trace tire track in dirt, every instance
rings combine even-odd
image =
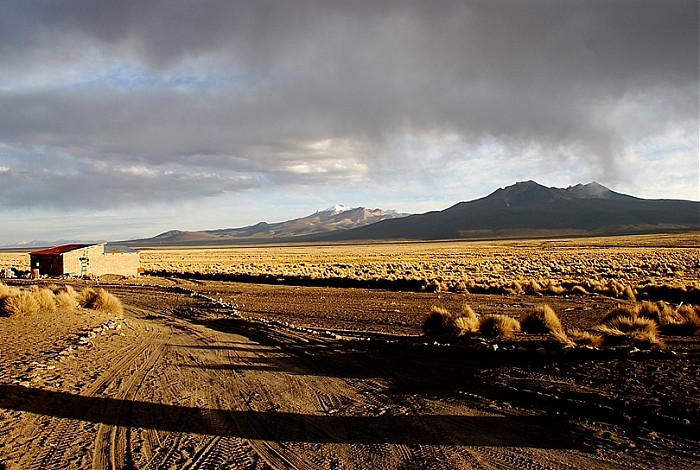
[[[278,344],[279,350],[266,349],[264,353],[255,353],[261,344],[246,338],[237,340],[248,341],[251,351],[245,351],[246,347],[228,353],[228,363],[243,388],[256,390],[253,400],[241,393],[241,399],[250,410],[278,409],[293,405],[299,411],[308,414],[342,415],[346,408],[360,413],[377,408],[379,402],[382,414],[419,415],[429,411],[420,400],[409,397],[397,401],[379,393],[373,393],[365,387],[357,386],[362,381],[333,377],[324,377],[323,373],[318,374],[308,350],[300,355],[299,344],[311,345],[324,344],[316,339],[306,337],[299,331],[264,327],[267,343]],[[436,446],[393,444],[323,444],[325,452],[310,452],[309,444],[289,442],[257,441],[251,443],[264,461],[274,468],[331,468],[341,462],[359,466],[392,466],[419,466],[428,462],[443,462],[442,468],[461,466],[466,461],[483,463],[483,468],[493,468],[489,461],[498,465],[521,464],[525,467],[537,468],[536,460],[518,456],[523,454],[522,449],[510,450],[499,448],[474,449],[470,452],[457,452],[449,455]],[[285,430],[285,435],[302,435],[311,433],[330,443],[353,442],[343,429],[321,429],[310,420],[302,430],[297,422]],[[270,359],[273,350],[277,361],[287,362],[286,369],[297,369],[294,375],[280,371],[253,371],[262,358]],[[255,430],[260,424],[247,420],[237,426]],[[385,375],[387,371],[367,370],[363,370],[368,375]],[[385,391],[388,387],[379,379],[374,380],[379,389]],[[267,380],[264,374],[276,374],[275,381]],[[216,340],[225,341],[228,337],[221,335]],[[236,372],[236,364],[246,372]],[[330,455],[339,457],[334,460]]]
[[[138,355],[135,359],[142,359],[137,366],[136,370],[130,373],[127,380],[119,387],[119,392],[113,397],[119,400],[116,406],[103,411],[103,419],[119,424],[115,425],[100,424],[94,443],[93,462],[93,469],[103,469],[108,468],[119,469],[125,466],[133,466],[129,441],[130,434],[131,408],[128,401],[136,399],[139,388],[148,374],[156,365],[164,349],[163,345],[155,341],[148,341],[144,346],[142,354]]]
[[[273,391],[266,381],[261,381],[253,369],[261,365],[260,359],[269,359],[270,354],[279,355],[282,351],[276,347],[264,346],[254,342],[243,336],[219,333],[212,330],[205,330],[209,341],[216,351],[216,344],[230,344],[232,338],[236,343],[236,349],[225,349],[226,353],[216,355],[225,367],[211,372],[221,380],[229,384],[228,390],[232,389],[231,384],[235,383],[239,392],[238,397],[230,393],[227,400],[229,404],[238,402],[241,408],[254,411],[259,409],[268,410],[277,408],[278,391]],[[245,439],[224,439],[217,440],[215,445],[200,458],[204,460],[222,452],[225,446],[234,446],[240,464],[254,466],[260,459],[273,468],[313,468],[310,462],[299,456],[279,448],[276,444],[265,441]],[[232,414],[232,424],[239,429],[253,429],[263,433],[258,422],[240,414]],[[264,349],[267,355],[257,352]],[[201,366],[207,368],[207,363]]]
[[[207,382],[212,389],[197,400],[203,407],[199,417],[206,423],[206,430],[216,436],[205,439],[182,439],[169,432],[152,432],[146,434],[146,438],[157,451],[152,454],[143,468],[218,468],[223,465],[232,465],[236,468],[255,468],[260,459],[254,449],[246,440],[230,436],[232,424],[231,420],[222,420],[220,414],[206,412],[206,406],[239,401],[238,397],[225,389],[237,389],[241,387],[223,387],[231,382],[231,374],[227,374],[225,370],[207,370],[214,358],[225,359],[228,355],[221,352],[216,346],[217,335],[210,331],[173,317],[157,319],[172,327],[174,334],[168,340],[165,357],[157,375],[157,384],[152,389],[153,394],[151,398],[164,403],[171,403],[188,388],[195,387],[197,383]],[[193,455],[183,458],[182,447],[191,447]],[[203,355],[182,351],[201,350],[208,353]],[[184,331],[187,336],[176,334]],[[153,313],[143,312],[152,317]],[[182,430],[186,430],[185,423]]]
[[[69,456],[74,450],[75,443],[82,441],[86,430],[83,424],[77,420],[65,418],[51,418],[49,423],[44,423],[43,428],[49,431],[38,435],[38,446],[45,449],[37,458],[36,468],[54,468],[70,460]],[[146,337],[146,342],[140,345],[136,344],[129,350],[122,352],[121,358],[110,368],[93,381],[89,386],[80,391],[80,395],[86,397],[95,396],[120,377],[123,370],[136,360],[149,347],[150,343]]]

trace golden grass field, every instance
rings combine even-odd
[[[700,235],[684,234],[550,240],[534,240],[469,242],[465,241],[336,245],[313,246],[309,245],[229,247],[146,248],[141,251],[141,264],[147,273],[239,276],[307,279],[350,280],[371,283],[377,281],[422,281],[428,290],[461,292],[466,290],[499,291],[506,293],[546,293],[555,294],[597,292],[618,297],[631,297],[637,290],[655,286],[664,286],[683,291],[700,290]],[[13,266],[24,270],[28,269],[28,255],[24,253],[0,253],[0,268]]]
[[[482,290],[498,290],[508,293],[568,293],[576,286],[588,292],[597,292],[620,297],[631,295],[627,287],[634,290],[650,286],[665,286],[683,290],[700,289],[700,253],[697,236],[647,236],[544,241],[398,243],[324,246],[244,247],[176,249],[151,249],[142,251],[142,264],[147,272],[260,276],[308,279],[334,279],[364,281],[423,281],[429,290],[447,291]]]

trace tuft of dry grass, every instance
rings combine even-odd
[[[461,306],[460,311],[455,318],[455,325],[458,331],[458,335],[462,335],[477,332],[479,328],[479,317],[471,307],[466,303]]]
[[[39,306],[40,311],[47,313],[55,313],[57,309],[57,304],[54,293],[51,289],[47,288],[33,290],[32,292]]]
[[[661,304],[661,311],[659,315],[659,324],[661,325],[674,324],[682,322],[682,318],[680,318],[673,307],[665,303]]]
[[[585,296],[589,295],[589,292],[583,287],[579,285],[575,285],[571,288],[571,292],[572,294],[581,295],[585,295]]]
[[[652,319],[658,324],[662,324],[661,315],[661,310],[657,304],[649,301],[644,301],[638,306],[636,310],[636,314],[638,317]]]
[[[675,309],[664,302],[653,303],[649,301],[644,301],[635,308],[629,307],[618,307],[604,316],[603,324],[613,328],[620,329],[624,334],[634,330],[642,329],[641,324],[653,323],[656,329],[654,330],[649,326],[646,333],[651,336],[650,342],[654,342],[659,332],[668,335],[694,335],[700,333],[700,316],[694,307],[687,305],[681,305]],[[607,335],[614,335],[608,331]],[[636,321],[637,325],[631,325]]]
[[[123,315],[123,307],[121,302],[118,298],[102,288],[95,290],[91,288],[86,288],[80,293],[78,303],[85,308],[104,312],[119,316]]]
[[[0,307],[0,311],[6,316],[23,316],[34,315],[38,313],[40,306],[33,293],[29,291],[21,291],[17,294],[3,298]]]
[[[62,293],[65,293],[75,299],[78,297],[78,293],[73,286],[69,285],[63,285],[53,292],[56,294]]]
[[[700,316],[697,309],[687,305],[681,305],[674,311],[669,307],[663,309],[662,312],[660,328],[663,333],[669,335],[683,335],[687,336],[700,334]]]
[[[520,331],[520,324],[517,320],[506,315],[498,314],[492,314],[481,317],[479,325],[479,334],[488,338],[496,338],[503,339],[512,338],[516,333]]]
[[[102,288],[96,290],[88,287],[78,293],[69,285],[62,288],[55,286],[44,288],[34,285],[27,289],[21,289],[7,286],[0,283],[0,315],[6,316],[19,315],[32,315],[40,312],[49,314],[53,314],[58,310],[69,310],[81,307],[97,310],[119,316],[123,316],[123,306],[119,299]]]
[[[605,314],[602,320],[602,323],[605,324],[618,317],[622,317],[635,318],[637,315],[637,311],[635,307],[631,306],[624,306],[618,305],[617,307],[611,310]]]
[[[459,312],[455,314],[440,306],[433,306],[430,312],[424,321],[423,330],[426,335],[456,335],[460,336],[476,332],[479,328],[479,317],[468,304],[463,304]]]
[[[568,331],[568,339],[576,345],[583,346],[588,346],[596,348],[600,348],[604,342],[604,338],[602,335],[574,328]]]
[[[455,333],[456,330],[455,319],[451,313],[445,308],[434,305],[424,321],[423,328],[424,333],[429,336],[435,336],[451,334]]]
[[[547,288],[546,292],[552,295],[563,295],[566,293],[566,289],[560,285],[550,284]]]
[[[90,287],[85,287],[79,292],[77,292],[75,297],[80,307],[86,308],[90,308],[92,302],[96,295],[96,290]]]
[[[527,315],[522,322],[522,332],[531,333],[535,334],[540,333],[546,333],[563,332],[564,329],[558,317],[552,308],[546,304],[540,304],[535,306],[534,311]]]
[[[626,334],[629,333],[635,333],[640,332],[657,335],[658,333],[658,325],[654,320],[640,317],[618,316],[605,323],[611,328],[619,330]]]
[[[58,309],[67,310],[71,310],[78,307],[79,305],[75,297],[71,295],[65,291],[59,291],[55,296],[56,305]]]
[[[636,296],[632,288],[628,285],[627,284],[624,288],[622,295],[623,298],[634,302],[636,301]]]
[[[659,332],[659,326],[653,319],[637,316],[636,308],[631,315],[621,313],[616,316],[610,317],[610,314],[606,316],[607,320],[602,324],[595,327],[596,331],[604,336],[604,342],[613,344],[618,343],[630,343],[631,345],[643,348],[659,348],[665,346],[658,336]],[[618,308],[613,311],[619,311]]]
[[[569,337],[565,331],[561,330],[562,331],[554,331],[550,332],[551,336],[559,343],[567,347],[571,347],[575,346],[575,342],[571,339]]]
[[[7,286],[6,284],[0,283],[0,300],[11,296],[18,295],[20,291],[21,290],[15,287]]]
[[[661,349],[666,347],[666,345],[659,337],[656,333],[646,332],[637,332],[632,335],[632,345],[641,349]]]

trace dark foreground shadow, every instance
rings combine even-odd
[[[98,397],[87,397],[64,392],[50,391],[0,383],[0,408],[34,413],[48,416],[116,426],[127,426],[164,431],[238,437],[247,439],[315,443],[433,445],[556,448],[575,448],[575,439],[561,426],[539,417],[430,415],[368,416],[315,415],[270,411],[266,412],[200,408]],[[110,411],[127,409],[129,413],[115,413]]]

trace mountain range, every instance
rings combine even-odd
[[[461,202],[444,210],[409,216],[398,221],[388,221],[356,229],[351,232],[333,234],[332,240],[363,240],[414,239],[424,240],[447,239],[466,239],[571,236],[615,235],[700,230],[700,202],[678,200],[647,200],[615,192],[595,182],[562,188],[546,187],[533,181],[526,181],[496,190],[488,196],[468,202]]]
[[[272,224],[263,222],[248,227],[190,232],[169,231],[148,239],[130,241],[129,244],[138,246],[159,245],[233,244],[240,243],[363,241],[372,240],[423,240],[615,235],[689,231],[700,231],[700,202],[664,199],[654,200],[640,198],[615,192],[595,182],[562,188],[546,187],[533,181],[525,181],[497,190],[485,197],[467,202],[461,202],[444,210],[410,215],[378,209],[352,208],[337,206],[300,218]]]
[[[260,243],[266,241],[270,242],[287,241],[313,236],[322,236],[329,233],[339,231],[346,231],[385,220],[403,217],[407,215],[392,211],[387,211],[380,209],[369,209],[362,207],[351,208],[341,205],[337,205],[324,210],[318,211],[308,216],[277,223],[260,222],[254,225],[240,228],[233,228],[199,231],[184,231],[174,230],[163,233],[149,239],[130,241],[129,244],[166,245],[197,244],[218,244],[251,242]]]

